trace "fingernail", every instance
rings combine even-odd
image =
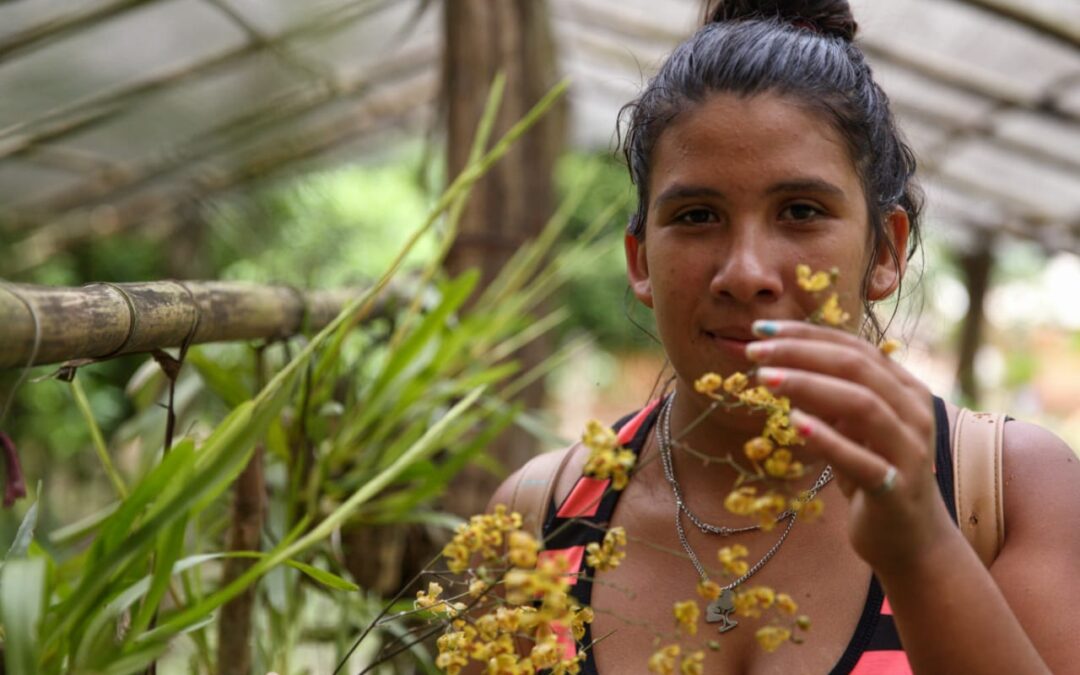
[[[789,419],[793,428],[799,436],[806,438],[812,435],[813,429],[813,425],[809,417],[797,409],[792,409],[789,414]]]
[[[752,333],[761,337],[773,337],[779,334],[779,327],[777,323],[765,320],[757,320],[752,325]]]
[[[746,354],[747,358],[753,361],[762,361],[772,353],[774,347],[774,343],[764,342],[752,342],[747,345],[746,350]]]
[[[774,368],[759,368],[757,372],[757,379],[769,389],[775,389],[781,385],[785,378],[785,373],[783,370]]]

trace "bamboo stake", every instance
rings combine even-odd
[[[159,281],[121,284],[93,284],[82,287],[52,287],[23,284],[0,284],[0,368],[27,366],[35,345],[35,313],[40,324],[40,345],[33,366],[82,359],[99,359],[181,345],[190,334],[192,344],[228,341],[286,338],[306,330],[317,330],[328,324],[359,291],[346,289],[303,292],[291,287],[222,281]]]

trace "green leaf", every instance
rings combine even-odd
[[[57,529],[48,534],[47,539],[52,546],[61,546],[69,544],[93,532],[115,512],[122,502],[116,501],[97,511],[69,525]]]
[[[39,632],[46,594],[45,561],[38,559],[16,559],[6,562],[0,575],[0,613],[4,626],[4,660],[7,673],[14,675],[37,675],[40,671],[38,666],[40,649]]]
[[[33,540],[37,524],[38,510],[41,495],[39,486],[36,500],[31,504],[23,518],[18,529],[15,537],[9,549],[4,557],[4,562],[14,558],[20,558],[25,556],[30,545]]]
[[[285,561],[288,566],[295,568],[319,583],[331,589],[345,591],[354,592],[359,590],[359,586],[336,575],[328,571],[295,560]]]
[[[149,626],[169,586],[175,561],[179,558],[182,552],[187,524],[186,518],[180,518],[161,533],[154,561],[154,572],[150,588],[130,628],[130,634],[139,634]]]
[[[237,374],[219,365],[209,358],[202,349],[196,347],[190,350],[186,356],[185,361],[193,366],[208,388],[231,408],[235,408],[251,397],[251,392],[244,386],[243,381]]]

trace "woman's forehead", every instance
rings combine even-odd
[[[822,115],[785,97],[773,94],[761,94],[749,97],[718,93],[680,113],[660,135],[654,149],[650,178],[650,194],[652,200],[671,182],[690,183],[727,184],[731,190],[764,189],[778,181],[787,183],[813,180],[836,184],[853,198],[861,198],[861,183],[842,137]]]

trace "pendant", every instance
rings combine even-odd
[[[706,621],[709,623],[721,623],[717,630],[721,633],[729,631],[737,626],[738,622],[731,617],[735,607],[734,601],[735,597],[733,590],[729,589],[725,589],[717,599],[709,603],[706,609]]]

